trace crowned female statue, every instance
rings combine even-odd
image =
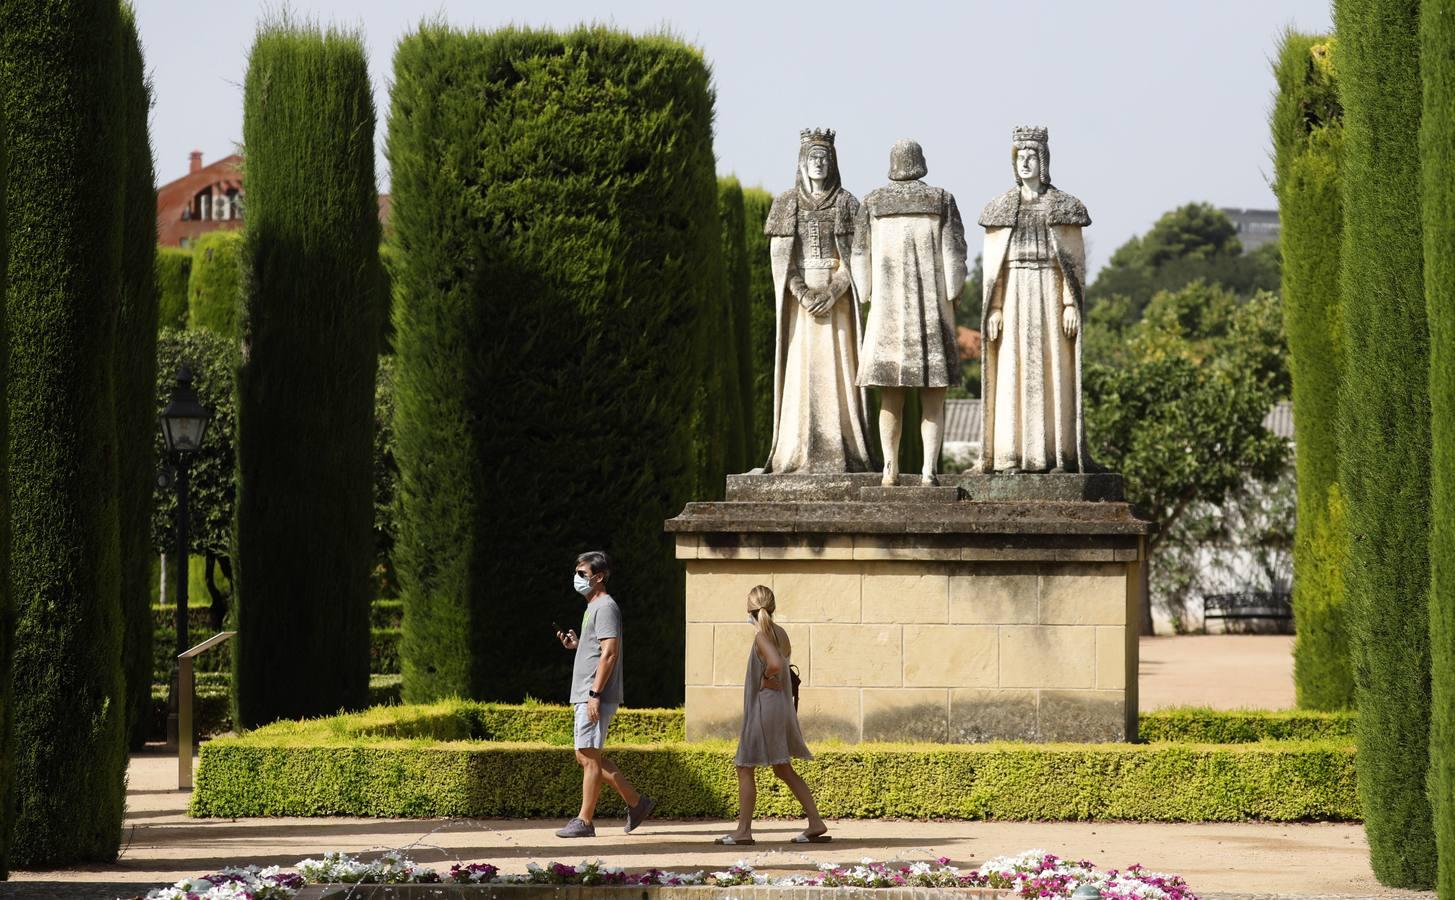
[[[774,375],[774,427],[772,449],[763,471],[775,473],[835,473],[869,471],[872,467],[866,424],[864,393],[855,385],[860,339],[860,315],[849,263],[858,200],[841,186],[832,130],[806,129],[801,132],[795,188],[775,198],[764,229],[769,241],[776,306],[776,345]]]
[[[1084,472],[1092,469],[1085,438],[1081,390],[1083,288],[1086,268],[1082,229],[1091,223],[1086,208],[1078,199],[1055,188],[1050,181],[1048,135],[1045,127],[1015,127],[1013,134],[1013,167],[1018,185],[987,204],[978,221],[986,230],[983,257],[985,277],[982,322],[983,350],[983,430],[980,470],[986,472]]]

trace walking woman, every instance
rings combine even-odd
[[[746,610],[757,630],[748,656],[744,693],[744,714],[739,746],[734,760],[739,784],[739,813],[736,831],[714,840],[719,845],[750,845],[755,843],[751,830],[756,801],[755,766],[771,766],[775,775],[785,783],[801,804],[808,819],[808,828],[792,839],[794,843],[815,843],[831,841],[809,787],[791,766],[791,758],[812,759],[800,730],[790,684],[791,643],[785,630],[772,621],[777,602],[770,588],[760,585],[749,591]]]

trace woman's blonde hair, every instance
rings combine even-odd
[[[750,611],[757,611],[756,620],[758,630],[770,638],[778,648],[780,653],[786,658],[791,656],[791,643],[785,631],[780,634],[780,629],[774,624],[773,613],[776,608],[776,601],[773,591],[765,585],[757,585],[748,592],[748,607]]]

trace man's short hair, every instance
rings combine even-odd
[[[592,574],[602,574],[604,583],[609,579],[611,571],[611,561],[606,553],[599,551],[588,551],[579,555],[576,560],[576,564],[586,563],[590,567]]]

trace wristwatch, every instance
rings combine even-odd
[[[594,690],[588,690],[588,694],[590,698],[598,698],[602,695],[600,693]]]

